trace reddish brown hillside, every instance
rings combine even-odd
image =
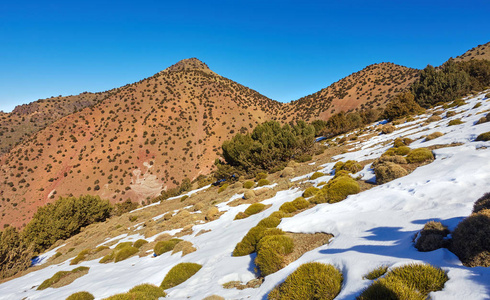
[[[419,72],[418,70],[401,66],[391,63],[380,63],[371,65],[358,72],[352,74],[315,93],[292,102],[285,105],[281,120],[288,121],[299,118],[304,120],[311,121],[315,119],[327,119],[333,114],[342,111],[356,111],[368,108],[372,108],[383,107],[387,101],[391,97],[407,88],[417,77]]]
[[[40,131],[32,138],[23,142],[1,158],[0,205],[1,225],[6,223],[21,225],[28,221],[38,206],[45,204],[60,196],[88,194],[97,194],[114,202],[130,199],[141,202],[159,195],[161,190],[178,184],[186,177],[192,179],[211,170],[219,146],[237,132],[249,130],[261,122],[268,120],[279,111],[280,103],[271,100],[250,89],[214,73],[196,58],[182,61],[160,73],[136,83],[123,87],[96,105],[86,108],[60,120]]]
[[[473,48],[469,50],[463,54],[455,58],[455,61],[466,61],[476,59],[483,59],[490,60],[490,42],[483,44]]]
[[[90,93],[86,92],[78,95],[62,97],[62,96],[39,100],[31,103],[17,106],[11,113],[0,113],[0,155],[5,153],[18,143],[28,138],[35,133],[56,121],[83,108],[93,105],[106,97],[113,91],[98,93]]]

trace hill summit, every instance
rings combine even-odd
[[[207,71],[211,71],[207,65],[203,62],[196,58],[187,58],[189,59],[184,59],[169,67],[162,72],[170,72],[189,71],[194,70]]]

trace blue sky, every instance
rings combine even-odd
[[[16,105],[52,96],[77,94],[85,91],[96,92],[110,89],[148,77],[185,58],[196,57],[208,64],[215,72],[256,90],[273,99],[285,102],[313,93],[348,75],[374,63],[391,62],[415,68],[423,68],[428,64],[439,65],[449,58],[459,55],[473,47],[490,41],[490,0],[449,1],[326,1],[251,0],[165,1],[160,0],[120,1],[19,1],[0,1],[0,110],[9,111]]]

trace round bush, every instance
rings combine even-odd
[[[329,203],[335,203],[344,200],[347,196],[352,194],[356,194],[360,192],[360,187],[358,183],[353,179],[349,176],[340,176],[329,181],[324,187],[326,191],[327,197]]]
[[[383,184],[393,180],[407,175],[408,171],[406,170],[401,166],[397,164],[388,161],[383,163],[375,165],[374,171],[376,176],[376,183],[379,184]]]
[[[283,268],[286,264],[284,260],[284,255],[288,254],[292,252],[294,248],[294,244],[292,239],[284,235],[269,235],[263,237],[260,241],[257,247],[257,256],[255,262],[260,271],[262,276],[266,276],[275,272]]]
[[[408,163],[421,163],[434,160],[434,156],[430,150],[426,148],[419,148],[413,150],[408,154],[406,158]]]
[[[420,300],[425,300],[430,292],[441,290],[448,278],[445,272],[440,269],[427,264],[412,264],[396,268],[391,271],[384,277],[377,280],[362,292],[358,298],[359,300],[384,299],[397,299]]]
[[[449,230],[443,225],[439,222],[431,221],[424,225],[423,229],[418,233],[416,240],[415,246],[419,251],[426,252],[435,250],[441,248],[445,247],[446,243],[444,239],[449,233]]]
[[[349,160],[345,162],[342,167],[341,170],[345,170],[351,173],[356,173],[362,170],[363,168],[361,164],[354,160]]]
[[[245,219],[246,218],[250,216],[243,212],[238,212],[234,219],[235,220]]]
[[[323,176],[325,176],[325,174],[321,172],[315,172],[315,174],[314,172],[310,178],[310,180],[314,180]]]
[[[309,200],[311,203],[316,204],[327,203],[328,201],[326,188],[326,184],[324,188],[323,188],[311,198]]]
[[[261,180],[262,179],[266,179],[268,175],[268,174],[264,172],[260,172],[256,174],[255,179],[257,181]]]
[[[412,149],[407,146],[402,146],[394,148],[393,147],[393,151],[395,155],[399,155],[404,156],[411,152],[411,150]]]
[[[226,183],[224,184],[219,188],[217,192],[220,193],[227,189],[229,185],[230,184]]]
[[[293,203],[291,202],[285,202],[280,206],[279,210],[284,212],[287,213],[292,213],[296,211],[297,209]]]
[[[170,239],[172,240],[164,241],[158,241],[154,248],[154,252],[157,256],[172,250],[175,246],[175,245],[181,241],[183,241],[180,239]]]
[[[261,226],[267,228],[271,228],[276,227],[280,224],[281,220],[281,219],[274,217],[269,216],[269,217],[263,219],[259,222],[257,226]]]
[[[478,137],[474,140],[476,141],[490,141],[490,132],[487,132],[483,133],[477,136]]]
[[[300,210],[308,207],[310,203],[308,203],[310,202],[302,197],[299,197],[292,201],[292,203],[298,211],[299,210]]]
[[[408,138],[399,138],[401,137],[394,139],[394,145],[395,149],[397,147],[407,146],[410,145],[413,141],[412,139]]]
[[[484,209],[490,209],[490,193],[487,193],[485,194],[475,202],[473,209],[473,213],[477,213],[483,210]]]
[[[241,256],[248,255],[256,251],[256,247],[261,238],[265,235],[266,227],[260,226],[255,226],[250,229],[244,237],[235,247],[233,252],[233,256]]]
[[[66,298],[66,300],[92,300],[96,298],[90,293],[85,291],[81,291],[83,292],[78,292],[73,294]]]
[[[463,121],[460,119],[453,119],[455,120],[451,120],[448,124],[448,126],[451,126],[463,124]]]
[[[397,164],[407,164],[407,161],[405,157],[398,155],[395,155],[391,156],[382,156],[374,161],[372,164],[372,168],[374,169],[377,165],[386,162],[391,162]]]
[[[156,286],[151,284],[142,284],[137,286],[136,286],[129,290],[129,293],[141,293],[148,297],[150,297],[154,299],[158,299],[160,297],[165,297],[166,295],[162,288]]]
[[[306,188],[302,195],[303,197],[307,198],[315,195],[319,190],[318,188],[314,187],[309,187],[307,188]]]
[[[460,222],[452,234],[452,250],[460,259],[464,265],[472,267],[479,266],[490,267],[490,209],[483,209]]]
[[[139,248],[143,246],[143,245],[149,243],[146,240],[142,239],[138,239],[136,242],[135,241],[133,246],[137,248]]]
[[[286,217],[286,213],[284,211],[278,210],[280,211],[276,211],[272,213],[269,217],[273,217],[276,218],[281,219],[285,217]]]
[[[425,141],[429,141],[437,138],[443,136],[443,133],[439,132],[435,132],[430,134],[425,137]]]
[[[194,263],[179,263],[170,270],[167,274],[162,282],[160,287],[165,290],[176,286],[184,282],[198,272],[202,267],[201,265]]]
[[[258,188],[259,187],[265,186],[270,184],[270,182],[266,179],[260,179],[257,184]]]
[[[139,252],[139,249],[135,247],[131,246],[127,246],[129,247],[125,247],[117,251],[116,252],[114,256],[114,262],[118,262],[126,259],[134,255]]]
[[[297,300],[295,299],[310,300],[322,299],[329,300],[334,299],[340,292],[343,280],[342,274],[333,266],[316,262],[310,262],[302,265],[296,270],[288,276],[284,282],[269,293],[268,298],[270,300]]]
[[[256,184],[252,181],[245,181],[243,184],[243,188],[249,189],[253,187]]]
[[[260,212],[265,209],[266,205],[265,205],[261,203],[256,203],[252,204],[246,209],[244,213],[250,216],[251,215],[256,214]]]

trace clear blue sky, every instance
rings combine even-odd
[[[490,0],[450,1],[396,1],[326,1],[251,0],[165,1],[161,0],[119,1],[57,1],[0,1],[0,110],[9,111],[16,105],[55,95],[66,95],[107,90],[148,77],[185,58],[196,57],[207,63],[215,72],[256,90],[273,99],[285,102],[313,93],[370,64],[387,61],[415,68],[423,68],[428,64],[439,65],[450,57],[454,57],[477,45],[490,41]]]

